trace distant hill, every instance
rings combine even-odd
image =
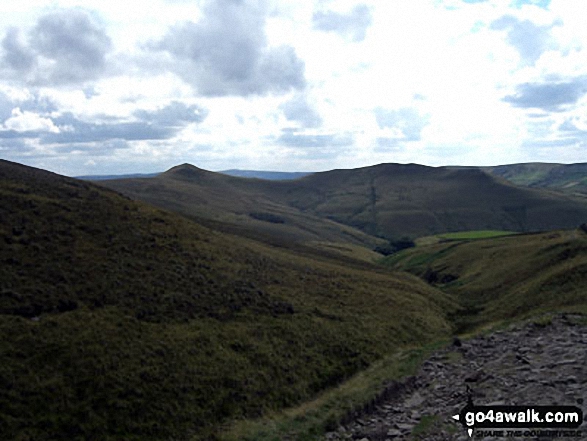
[[[484,171],[493,176],[504,179],[518,186],[533,188],[541,188],[558,191],[563,193],[580,197],[586,197],[587,193],[587,163],[566,164],[552,163],[524,163],[493,166],[476,167],[474,166],[451,166],[446,168],[454,170],[479,169]]]
[[[587,219],[587,202],[561,194],[537,189],[521,188],[477,169],[441,167],[436,168],[412,164],[384,164],[356,169],[315,173],[292,181],[267,181],[236,178],[202,170],[187,164],[171,169],[155,178],[105,181],[104,185],[140,200],[215,224],[227,229],[233,228],[251,236],[287,236],[289,240],[308,241],[320,239],[372,245],[374,237],[397,238],[405,236],[416,237],[448,232],[475,230],[502,230],[524,232],[576,227]],[[369,236],[357,235],[358,230]]]
[[[273,181],[235,177],[204,170],[188,164],[174,167],[154,178],[148,179],[125,179],[105,181],[99,183],[131,197],[184,215],[217,230],[245,236],[277,245],[289,246],[293,243],[336,243],[373,248],[382,241],[359,230],[300,209],[283,200],[283,196],[291,186],[299,185],[302,180],[286,181]]]
[[[283,172],[265,171],[245,170],[232,169],[218,172],[220,173],[232,176],[251,178],[255,178],[269,180],[291,180],[300,178],[308,175],[312,173],[300,172]]]
[[[155,177],[160,173],[142,174],[137,173],[135,174],[109,175],[92,175],[76,176],[75,178],[77,179],[91,181],[96,181],[118,179],[143,178],[150,178]]]
[[[312,174],[308,172],[283,172],[267,171],[247,170],[232,169],[220,171],[218,173],[232,176],[270,180],[291,180],[300,178]],[[136,173],[134,174],[106,175],[89,175],[77,176],[74,178],[83,180],[94,181],[136,178],[151,178],[156,176],[161,173],[156,173],[144,174]]]
[[[456,307],[452,299],[409,274],[390,274],[372,264],[351,259],[347,261],[274,247],[211,230],[182,217],[127,198],[115,192],[87,182],[0,160],[0,422],[0,439],[117,439],[149,440],[210,438],[220,425],[234,418],[253,417],[299,403],[337,384],[383,356],[408,345],[420,345],[451,333],[446,315]],[[223,179],[228,177],[181,167],[175,170],[175,179]],[[148,185],[163,185],[160,179]]]
[[[498,176],[508,180],[515,184],[523,186],[538,188],[545,188],[562,191],[571,194],[587,195],[587,163],[567,164],[530,163],[488,167],[481,168],[494,176]]]

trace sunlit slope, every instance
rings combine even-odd
[[[523,232],[575,227],[587,219],[587,202],[554,192],[519,187],[475,169],[436,168],[417,165],[384,164],[365,168],[317,173],[292,181],[273,182],[255,179],[241,179],[204,171],[187,165],[177,167],[153,179],[105,181],[104,185],[114,188],[132,197],[191,216],[201,217],[234,226],[232,231],[246,230],[253,235],[282,235],[290,240],[315,240],[317,236],[333,242],[348,241],[370,245],[370,241],[356,233],[357,229],[369,235],[395,239],[405,236],[416,237],[448,232],[475,230],[502,230]],[[354,230],[341,230],[342,223]]]
[[[539,188],[546,188],[583,196],[587,195],[587,163],[567,164],[531,163],[526,163],[522,164],[515,164],[481,168],[493,175],[504,178],[518,185]]]
[[[212,433],[221,422],[240,416],[250,417],[300,402],[337,383],[387,353],[405,345],[420,344],[450,332],[445,316],[455,308],[452,299],[409,274],[394,274],[312,259],[204,228],[187,219],[134,202],[101,187],[0,160],[0,386],[0,439],[180,439]]]
[[[386,259],[387,265],[409,271],[447,292],[457,296],[463,309],[455,318],[467,326],[492,321],[519,317],[541,311],[564,310],[570,311],[574,310],[587,311],[587,234],[581,228],[573,230],[521,235],[481,240],[439,243],[403,251]]]

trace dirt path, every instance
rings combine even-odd
[[[513,437],[480,435],[478,429],[470,439],[466,429],[451,418],[467,404],[468,387],[475,406],[500,405],[560,405],[577,406],[585,413],[586,407],[583,401],[587,394],[587,326],[581,316],[563,315],[553,317],[550,323],[522,325],[462,342],[458,340],[450,347],[437,352],[426,361],[415,376],[393,386],[390,399],[381,400],[370,410],[325,436],[327,440],[359,440],[366,441],[408,439],[437,440],[466,440],[471,439],[500,440],[508,439],[551,440],[559,438],[532,436]],[[563,439],[587,439],[587,423],[582,423],[582,436]]]

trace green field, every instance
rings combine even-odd
[[[446,240],[473,240],[482,239],[505,236],[517,234],[517,232],[510,231],[488,230],[480,230],[476,231],[467,231],[451,233],[446,233],[437,235],[438,238]]]

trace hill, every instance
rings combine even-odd
[[[232,169],[220,171],[218,173],[232,176],[263,179],[268,180],[286,180],[297,179],[308,175],[312,173],[300,172],[281,172],[267,171],[249,170]],[[135,174],[107,175],[91,175],[77,176],[74,178],[84,180],[95,181],[121,179],[136,178],[148,178],[157,176],[160,173],[143,174],[137,173]]]
[[[300,178],[312,174],[307,172],[281,172],[267,171],[247,170],[231,169],[229,170],[225,170],[218,172],[220,173],[232,176],[251,178],[255,178],[269,180],[291,180]]]
[[[525,163],[490,167],[482,167],[482,169],[495,176],[498,176],[508,180],[515,184],[523,186],[539,188],[545,188],[562,191],[570,194],[587,195],[587,163],[567,164],[531,163]]]
[[[143,178],[149,178],[154,177],[158,175],[158,173],[145,174],[137,173],[132,174],[114,175],[93,175],[75,176],[76,180],[77,179],[89,181],[97,181],[117,179]]]
[[[143,201],[159,207],[179,213],[217,230],[244,236],[289,248],[295,243],[316,244],[321,247],[325,244],[340,244],[352,250],[354,246],[373,248],[382,241],[359,230],[348,226],[299,209],[283,200],[283,195],[287,195],[292,184],[300,181],[271,181],[229,176],[200,169],[188,164],[182,164],[152,179],[127,179],[104,181],[100,184],[116,190],[134,199]],[[373,254],[370,259],[377,255]]]
[[[211,436],[223,423],[239,417],[253,417],[307,400],[384,356],[408,345],[420,345],[451,333],[447,316],[456,307],[452,299],[412,275],[383,271],[371,264],[314,256],[277,248],[213,231],[180,216],[154,208],[98,186],[5,161],[0,161],[0,402],[0,439],[65,439],[185,439]],[[193,169],[175,170],[191,183]],[[218,179],[218,175],[197,172],[197,179]]]
[[[392,240],[405,236],[414,237],[469,230],[503,230],[523,232],[575,227],[587,219],[587,204],[584,200],[544,190],[521,188],[476,169],[435,168],[412,164],[383,164],[371,167],[315,173],[296,180],[271,182],[255,179],[236,178],[205,171],[189,165],[178,166],[154,178],[107,181],[102,183],[133,198],[195,218],[207,221],[209,225],[255,237],[271,236],[304,242],[319,240],[374,246],[374,237],[383,237]]]

